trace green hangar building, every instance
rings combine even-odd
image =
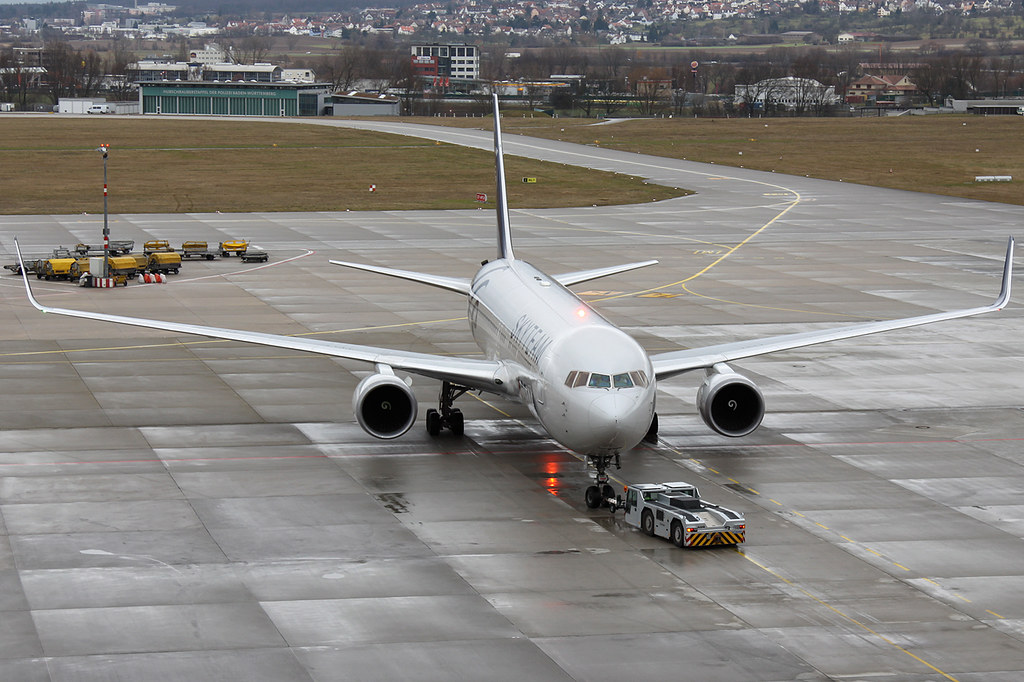
[[[326,113],[327,100],[333,88],[327,83],[272,82],[253,80],[149,80],[139,82],[140,111],[144,114],[221,115],[232,116],[318,116]]]

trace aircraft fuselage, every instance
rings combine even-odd
[[[473,279],[469,297],[469,321],[474,338],[488,359],[503,361],[509,366],[509,376],[516,384],[506,388],[528,406],[547,432],[563,446],[585,455],[613,455],[637,445],[646,433],[655,410],[655,378],[649,357],[634,339],[605,319],[560,283],[525,261],[499,259],[485,264]]]

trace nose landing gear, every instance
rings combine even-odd
[[[593,509],[610,505],[614,498],[614,490],[610,483],[610,478],[606,471],[607,467],[614,462],[616,469],[621,469],[619,455],[588,455],[588,464],[596,469],[595,477],[595,484],[588,487],[585,492],[585,501],[588,508]]]

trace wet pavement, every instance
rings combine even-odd
[[[760,430],[740,440],[721,438],[702,424],[692,402],[702,376],[686,375],[659,385],[660,442],[623,455],[617,483],[688,480],[710,500],[746,513],[749,540],[738,549],[682,550],[626,526],[620,518],[582,504],[588,473],[579,459],[546,437],[523,407],[488,396],[463,396],[466,436],[429,438],[421,422],[396,441],[377,441],[360,430],[352,415],[351,392],[370,367],[349,361],[40,314],[28,305],[19,279],[4,275],[0,285],[0,680],[205,679],[285,680],[672,679],[733,680],[899,679],[1017,680],[1024,671],[1024,426],[1019,304],[991,315],[847,341],[735,363],[765,392],[768,413]],[[987,304],[996,297],[1006,236],[1024,221],[1024,209],[619,154],[509,136],[507,153],[593,156],[592,164],[634,173],[645,162],[653,179],[695,188],[698,195],[646,206],[512,211],[516,254],[553,273],[657,256],[661,265],[581,285],[576,290],[653,352],[838,324]],[[466,277],[495,249],[490,211],[114,216],[110,225],[116,239],[218,240],[245,236],[272,255],[266,266],[226,259],[187,262],[170,283],[101,291],[33,279],[36,296],[50,305],[448,354],[475,355],[461,296],[330,265],[332,258]],[[12,254],[15,234],[27,254],[97,238],[103,216],[0,216],[0,253]],[[438,383],[416,378],[421,413],[436,400]],[[437,131],[472,141],[472,131]]]

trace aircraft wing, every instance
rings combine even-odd
[[[389,366],[395,370],[406,371],[431,378],[450,381],[460,385],[496,393],[505,393],[508,383],[505,375],[506,369],[504,364],[496,361],[435,355],[314,339],[214,327],[44,306],[35,299],[23,263],[22,276],[30,303],[42,312],[207,337],[310,352]],[[15,240],[19,263],[22,263],[20,248]]]
[[[576,284],[657,264],[658,260],[648,260],[645,261],[581,271],[560,274],[552,277],[560,284],[567,287]]]
[[[796,333],[745,341],[733,342],[698,348],[654,354],[651,358],[656,377],[660,380],[692,370],[711,367],[715,364],[833,341],[987,313],[1002,310],[1010,299],[1014,239],[1009,237],[1000,293],[996,301],[990,305],[954,311],[937,313],[900,319],[857,324],[838,328]]]

